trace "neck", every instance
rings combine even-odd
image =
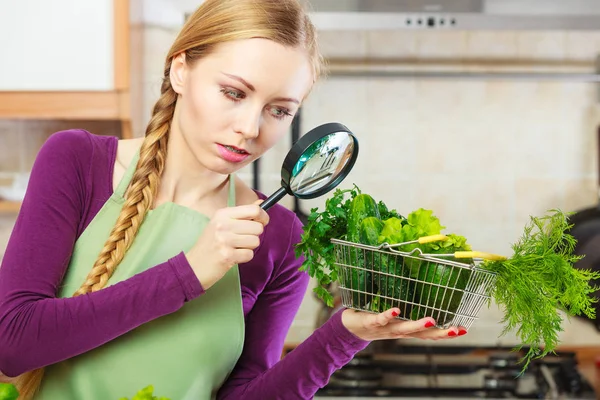
[[[167,150],[167,157],[158,195],[156,205],[166,202],[172,202],[193,208],[202,203],[221,205],[227,198],[229,177],[206,169],[197,159],[191,151],[186,141],[179,133],[174,124],[172,124]]]

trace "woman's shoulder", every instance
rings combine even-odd
[[[35,171],[45,170],[44,174],[51,174],[55,180],[62,180],[66,182],[80,181],[80,186],[78,190],[92,193],[101,197],[108,188],[106,184],[109,180],[110,167],[115,160],[118,141],[117,136],[98,135],[83,129],[70,129],[56,132],[50,135],[42,145],[36,157],[35,166]]]
[[[54,151],[62,153],[78,154],[89,155],[89,153],[97,148],[106,148],[108,144],[117,144],[118,138],[114,136],[106,136],[94,134],[84,129],[71,129],[67,130],[58,131],[50,135],[48,139],[43,143],[42,149],[46,149],[50,148]]]
[[[116,150],[118,138],[114,136],[106,136],[94,134],[84,129],[70,129],[55,132],[48,137],[41,147],[37,158],[39,162],[74,167],[80,170],[86,170],[93,165],[95,167],[100,167],[99,163],[106,162],[110,162],[114,157]]]

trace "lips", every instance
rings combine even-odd
[[[243,161],[251,155],[245,150],[234,146],[221,144],[217,144],[218,151],[221,157],[225,160],[232,163],[238,163]]]
[[[228,150],[231,151],[241,154],[245,154],[247,155],[249,154],[246,150],[239,148],[235,146],[225,145],[221,145],[224,147]]]

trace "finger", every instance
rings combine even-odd
[[[230,239],[229,244],[233,247],[237,249],[250,249],[252,250],[256,248],[260,245],[260,240],[258,236],[254,235],[233,235]]]
[[[253,250],[247,249],[236,249],[233,254],[234,263],[239,264],[246,263],[252,260],[254,256],[254,254]]]
[[[227,208],[226,210],[228,218],[236,219],[240,219],[253,220],[261,223],[266,226],[269,222],[269,216],[267,212],[255,204],[254,204],[240,206]]]
[[[265,226],[269,223],[270,219],[269,214],[258,205],[254,204],[249,206],[253,208],[254,209],[250,211],[250,216],[246,219],[250,219],[259,222]]]
[[[368,315],[369,319],[366,323],[367,326],[376,327],[382,327],[388,325],[392,321],[400,314],[400,310],[397,308],[392,308],[382,313]]]
[[[414,321],[413,320],[407,321],[401,321],[398,323],[394,323],[390,328],[394,335],[403,336],[412,335],[416,333],[428,330],[435,326],[435,319],[428,317]]]
[[[451,327],[447,329],[438,329],[434,328],[424,331],[416,332],[409,337],[424,339],[438,340],[445,339],[450,339],[465,335],[468,331],[463,327]]]
[[[230,225],[230,229],[232,233],[242,235],[253,235],[257,236],[261,235],[264,231],[264,226],[261,222],[246,220],[233,220]]]

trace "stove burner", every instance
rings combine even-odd
[[[559,353],[532,361],[525,373],[520,375],[522,366],[518,362],[528,349],[524,348],[518,353],[507,347],[425,346],[399,346],[375,350],[367,348],[364,354],[359,353],[352,361],[332,375],[329,383],[316,394],[316,399],[324,399],[328,397],[426,397],[462,399],[473,398],[516,399],[520,398],[539,399],[597,399],[593,388],[577,369],[577,361],[574,353]]]
[[[484,388],[493,390],[516,392],[518,381],[514,377],[502,375],[499,376],[495,375],[488,375],[490,374],[484,376]]]

